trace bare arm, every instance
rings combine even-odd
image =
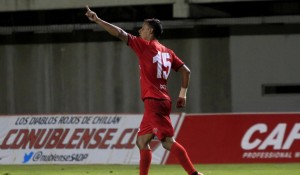
[[[128,39],[128,34],[124,30],[119,27],[105,21],[98,17],[96,13],[90,10],[90,9],[87,5],[86,7],[87,11],[85,15],[87,16],[89,20],[94,22],[96,23],[105,30],[113,36],[114,36],[127,43]]]
[[[189,69],[186,65],[182,65],[184,66],[180,67],[178,71],[181,75],[181,88],[178,99],[177,98],[177,102],[176,106],[177,108],[181,108],[185,107],[186,103],[186,97],[187,89],[189,85],[191,71]]]
[[[180,67],[178,71],[181,75],[181,81],[182,79],[181,86],[183,88],[188,88],[189,84],[191,71],[189,69],[186,65],[182,65],[184,66]]]

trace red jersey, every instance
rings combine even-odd
[[[164,99],[171,100],[171,99],[168,93],[167,84],[167,80],[171,70],[172,69],[176,71],[184,64],[175,54],[172,50],[167,48],[156,40],[147,41],[141,38],[128,34],[128,44],[133,50],[136,54],[138,58],[139,62],[140,72],[141,98],[144,100],[146,98]]]

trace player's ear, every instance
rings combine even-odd
[[[154,30],[149,24],[148,26],[148,30],[149,30],[152,35],[154,31]]]

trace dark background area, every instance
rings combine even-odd
[[[195,4],[190,4],[190,15],[187,19],[224,18],[232,17],[236,18],[243,17],[272,16],[299,15],[300,13],[300,1],[295,1],[272,1],[238,2],[207,3]],[[64,24],[80,24],[89,23],[85,16],[86,9],[84,7],[79,9],[70,9],[48,10],[21,11],[13,12],[0,12],[0,19],[1,21],[0,26],[16,26],[41,25]],[[147,18],[157,18],[163,20],[177,20],[173,16],[173,11],[172,4],[165,4],[161,5],[148,5],[126,6],[122,6],[95,8],[91,7],[97,14],[105,20],[112,22],[131,22],[142,21]]]

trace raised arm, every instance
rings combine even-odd
[[[91,10],[90,9],[87,5],[86,7],[87,11],[85,15],[87,16],[90,21],[92,21],[96,23],[110,34],[113,36],[114,36],[127,43],[128,39],[128,34],[124,30],[119,27],[105,21],[98,17],[96,13]]]
[[[177,102],[176,106],[177,108],[181,108],[185,107],[186,103],[186,95],[189,84],[191,71],[189,69],[186,65],[182,65],[184,66],[180,67],[178,71],[181,75],[181,88],[178,99],[177,98]]]

